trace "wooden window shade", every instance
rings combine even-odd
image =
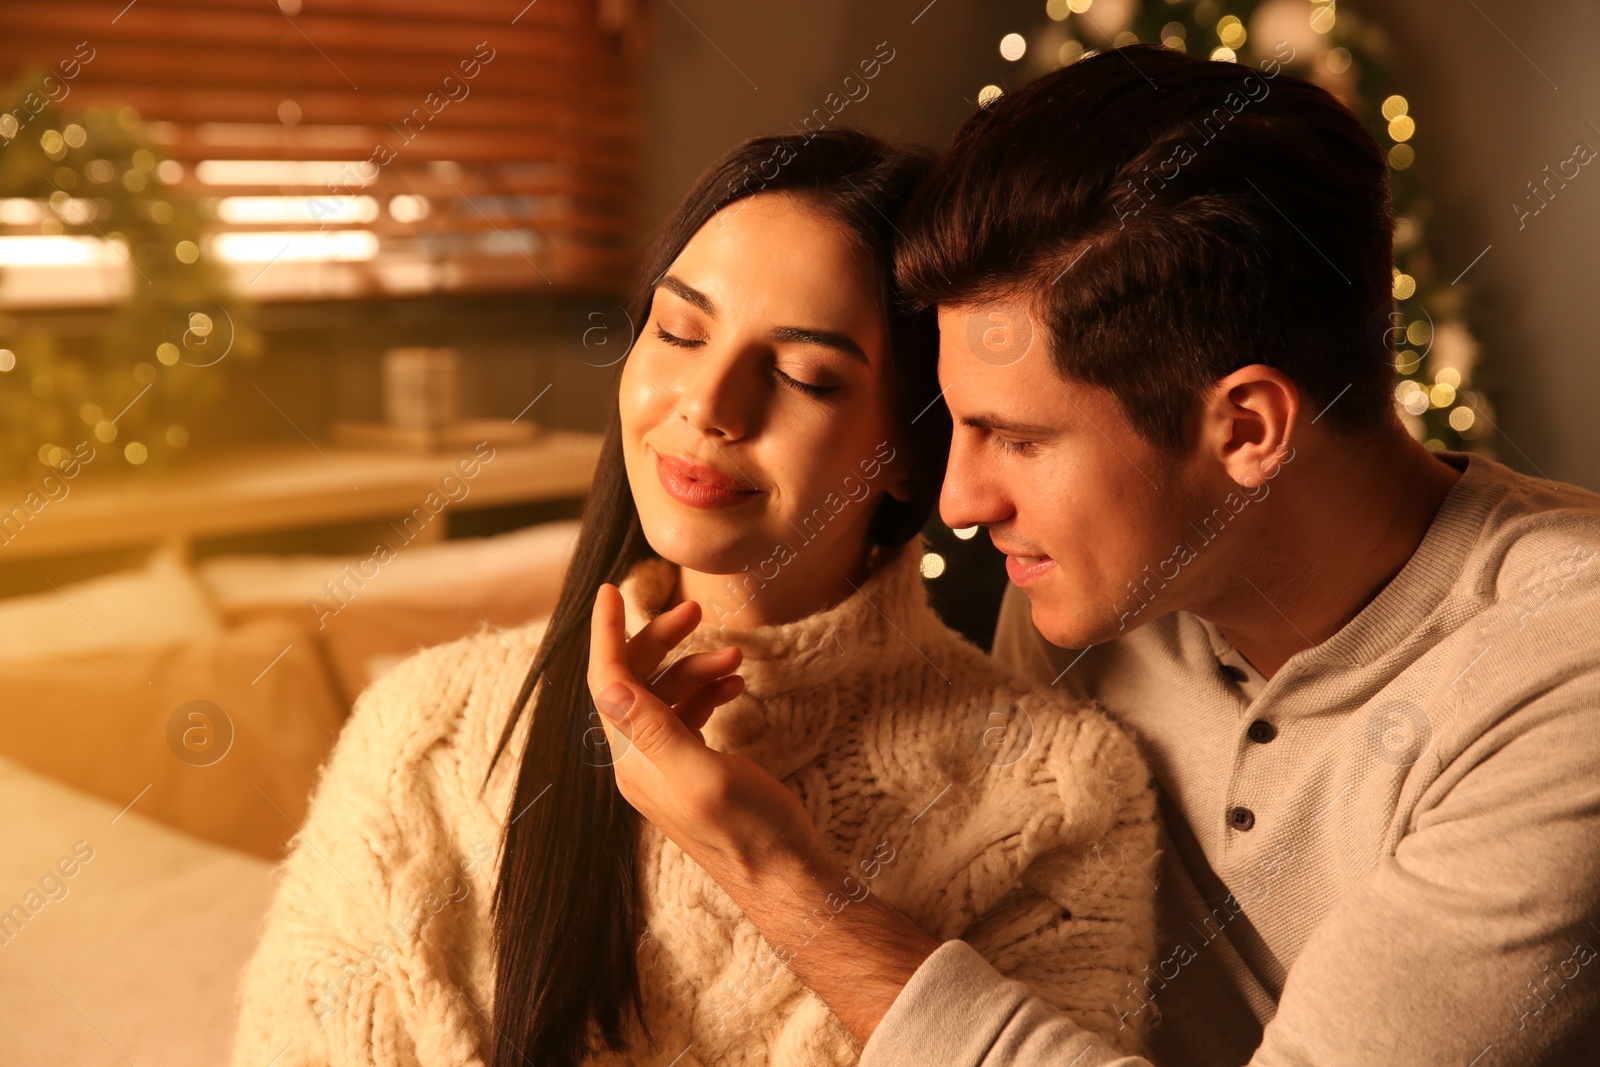
[[[47,4],[8,5],[0,41],[0,76],[49,65],[86,41],[95,53],[70,83],[69,111],[93,104],[134,107],[182,170],[177,186],[211,201],[219,210],[211,250],[247,281],[270,262],[259,250],[276,245],[344,250],[329,257],[294,253],[260,275],[249,292],[262,297],[365,295],[492,289],[611,291],[625,282],[634,247],[641,127],[638,13],[624,0],[423,0],[134,0],[52,0]],[[258,250],[255,259],[217,253],[226,249]]]

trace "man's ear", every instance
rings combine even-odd
[[[1216,458],[1233,482],[1248,489],[1271,479],[1293,453],[1293,438],[1301,400],[1299,388],[1283,373],[1264,364],[1253,364],[1231,372],[1216,383],[1203,401],[1200,422],[1201,448]]]

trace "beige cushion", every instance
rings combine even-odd
[[[385,563],[378,556],[219,557],[199,565],[200,579],[228,622],[278,617],[308,624],[323,642],[347,702],[351,702],[382,670],[419,648],[444,643],[488,625],[508,628],[551,613],[580,528],[576,520],[547,523],[492,537],[400,546]],[[324,583],[343,582],[343,591],[331,595]]]
[[[0,663],[0,754],[122,807],[138,797],[134,811],[207,840],[267,857],[278,857],[303,816],[320,765],[334,743],[346,712],[313,631],[300,622],[265,618],[217,636],[163,647],[92,651],[35,663]],[[175,730],[171,722],[180,707],[198,699],[214,703],[233,727],[233,741],[221,758],[205,766],[206,723],[181,714]],[[222,737],[220,721],[210,725],[212,739]]]
[[[157,551],[143,570],[116,574],[62,586],[60,590],[0,600],[0,662],[110,650],[151,647],[218,635],[223,624],[194,575],[168,552]]]

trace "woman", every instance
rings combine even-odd
[[[703,620],[656,686],[700,693],[700,708],[684,710],[713,748],[747,754],[794,789],[829,845],[856,877],[840,887],[839,906],[875,891],[937,937],[961,937],[1089,1028],[1133,1051],[1142,997],[1134,985],[1153,949],[1154,802],[1145,768],[1128,738],[1098,713],[1013,681],[935,617],[921,585],[919,530],[936,502],[949,423],[939,406],[930,320],[900,312],[889,280],[893,219],[926,169],[926,159],[845,130],[750,140],[704,173],[662,230],[634,310],[640,333],[626,359],[577,551],[552,618],[509,632],[487,632],[417,654],[364,692],[323,775],[245,980],[235,1063],[521,1064],[844,1064],[860,1052],[847,1031],[793,978],[715,883],[620,798],[586,679],[591,608],[603,583],[620,585],[631,634],[671,606],[695,600]]]

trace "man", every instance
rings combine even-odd
[[[1393,412],[1391,212],[1384,155],[1355,118],[1323,91],[1286,75],[1137,47],[1097,55],[1008,94],[965,124],[902,226],[901,286],[940,314],[940,381],[956,427],[940,512],[950,526],[985,525],[1012,573],[995,654],[1036,677],[1100,700],[1138,737],[1158,783],[1167,832],[1159,881],[1161,944],[1121,1021],[1146,1033],[1150,1060],[1122,1058],[957,941],[938,943],[874,897],[844,910],[789,965],[864,1043],[862,1064],[1155,1065],[1161,1066],[1600,1063],[1600,564],[1600,498],[1468,455],[1429,453],[1408,435]],[[775,946],[800,943],[808,914],[842,876],[791,795],[758,769],[709,750],[640,682],[639,650],[601,621],[591,662],[597,702],[634,741],[615,769],[624,796],[709,870]],[[683,634],[646,634],[653,662]]]

